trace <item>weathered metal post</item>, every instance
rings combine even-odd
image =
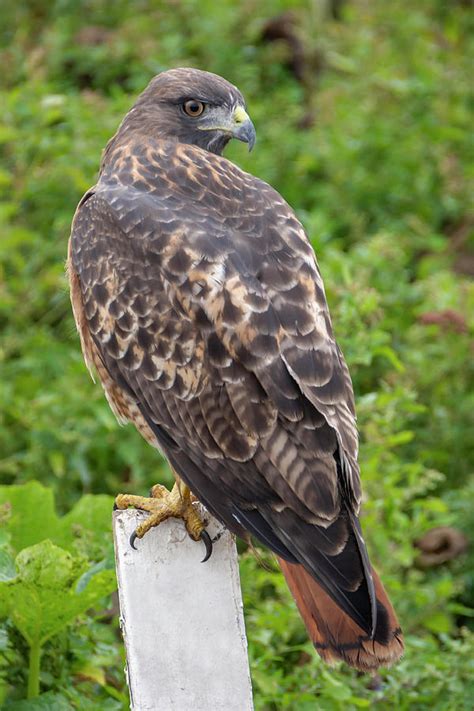
[[[211,559],[201,565],[205,547],[189,539],[181,521],[171,519],[148,532],[144,538],[136,541],[137,551],[129,546],[130,535],[145,515],[137,510],[114,511],[114,534],[122,632],[124,637],[127,659],[127,675],[132,711],[252,711],[253,706],[236,546],[232,537],[226,530],[215,545]],[[222,531],[221,525],[212,518],[207,529],[212,537]]]

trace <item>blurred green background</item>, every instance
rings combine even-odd
[[[256,707],[259,711],[331,709],[471,709],[474,696],[474,555],[465,542],[474,529],[474,432],[473,348],[474,308],[472,84],[473,14],[471,1],[296,0],[292,2],[184,0],[20,0],[2,3],[0,14],[0,156],[0,702],[5,709],[128,709],[115,599],[103,595],[113,589],[110,524],[111,496],[122,490],[144,493],[157,480],[171,483],[166,466],[130,426],[120,430],[103,397],[86,372],[71,314],[64,268],[70,222],[79,198],[95,180],[102,148],[151,76],[173,66],[193,66],[221,74],[241,88],[257,130],[258,144],[250,156],[241,144],[230,146],[226,156],[278,188],[306,226],[320,261],[337,336],[350,366],[356,392],[361,440],[361,466],[365,492],[363,523],[371,555],[389,589],[406,634],[406,655],[400,664],[371,678],[340,665],[330,670],[315,656],[285,585],[270,556],[262,552],[268,571],[243,549],[241,569]],[[425,534],[439,526],[448,527],[430,566],[420,554]],[[51,619],[51,605],[67,611],[59,625]]]

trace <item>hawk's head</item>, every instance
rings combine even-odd
[[[172,140],[195,145],[217,154],[221,153],[231,138],[236,138],[247,143],[251,151],[256,139],[255,129],[245,109],[245,102],[239,90],[220,76],[211,73],[190,68],[180,68],[164,72],[156,76],[149,84],[125,118],[122,125],[123,129],[132,128],[161,139]]]

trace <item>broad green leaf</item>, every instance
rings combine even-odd
[[[47,540],[23,550],[17,557],[16,562],[18,574],[14,580],[0,582],[0,599],[3,603],[3,612],[7,611],[11,620],[30,644],[35,641],[42,643],[65,627],[79,615],[97,603],[116,588],[115,575],[112,570],[103,570],[92,576],[85,587],[78,592],[78,582],[87,568],[87,562],[82,558],[76,557]]]
[[[106,570],[110,570],[114,568],[114,559],[112,554],[109,557],[100,561],[86,570],[84,574],[78,579],[76,589],[78,593],[83,591],[88,585],[90,580],[100,572]]]
[[[7,528],[11,534],[11,546],[18,552],[27,547],[47,538],[57,541],[61,536],[61,528],[59,520],[54,508],[54,496],[52,490],[45,487],[35,481],[26,484],[10,486],[0,486],[0,504],[9,504],[11,508],[9,517],[6,523]]]
[[[70,531],[72,535],[71,540],[85,529],[93,531],[95,536],[99,538],[101,534],[112,534],[112,519],[113,497],[105,495],[85,495],[76,503],[72,510],[61,519],[61,524],[65,536]]]
[[[108,534],[111,543],[111,515],[113,498],[105,495],[87,495],[80,499],[70,512],[61,518],[55,512],[53,491],[34,481],[23,485],[11,486],[0,486],[0,505],[8,506],[8,513],[3,515],[6,530],[10,533],[12,546],[16,552],[47,539],[58,545],[71,551],[77,550],[81,538],[85,539],[83,548],[87,546],[90,557],[94,557],[90,549],[94,540],[98,543],[99,553],[104,547],[104,538],[99,534]]]

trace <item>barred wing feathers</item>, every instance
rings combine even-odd
[[[163,450],[174,468],[206,506],[237,534],[252,533],[295,568],[303,567],[308,577],[328,595],[336,611],[354,621],[364,635],[390,645],[397,635],[386,599],[377,601],[370,565],[357,519],[361,496],[357,455],[358,443],[351,378],[334,338],[321,278],[305,232],[285,201],[265,183],[243,172],[228,161],[192,146],[150,141],[145,145],[134,142],[116,147],[97,185],[84,198],[75,216],[70,247],[70,268],[74,309],[86,357],[96,366],[110,402],[120,417],[132,420],[144,435]]]

